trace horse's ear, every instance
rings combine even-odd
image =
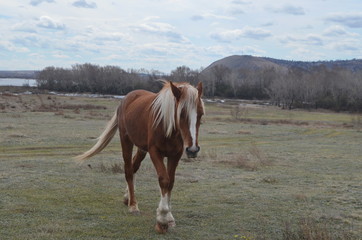
[[[175,97],[178,102],[181,96],[181,90],[178,88],[170,81],[170,84],[172,92]]]
[[[198,94],[200,98],[202,95],[203,88],[202,83],[203,82],[199,82],[197,86]]]

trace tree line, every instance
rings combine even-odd
[[[250,99],[268,99],[274,104],[288,109],[297,108],[320,108],[331,109],[337,111],[355,111],[362,112],[362,70],[354,71],[339,67],[335,67],[329,68],[324,65],[316,66],[309,70],[298,68],[284,68],[244,69],[232,70],[224,66],[214,66],[203,78],[207,83],[207,92],[212,96],[221,96],[233,98]]]
[[[37,74],[37,83],[39,88],[55,91],[74,92],[84,92],[123,95],[135,89],[143,89],[157,92],[162,86],[156,80],[161,78],[177,82],[189,82],[194,85],[201,80],[204,86],[204,96],[211,98],[219,97],[224,98],[257,99],[269,100],[274,104],[286,108],[324,108],[339,111],[357,111],[362,112],[362,71],[353,71],[338,67],[328,67],[321,65],[309,70],[298,68],[274,68],[276,67],[253,69],[230,69],[222,65],[217,65],[209,69],[191,69],[186,66],[179,66],[168,75],[155,70],[150,71],[143,69],[138,70],[132,69],[125,70],[117,66],[100,66],[87,63],[74,65],[70,68],[47,67]]]
[[[134,70],[132,69],[127,71],[117,66],[100,66],[87,63],[85,64],[79,64],[73,65],[70,69],[50,66],[39,72],[36,79],[39,88],[55,91],[72,92],[86,92],[104,94],[112,94],[123,95],[135,89],[147,89],[153,91],[158,90],[158,85],[155,80],[161,77],[161,73],[157,71],[146,72],[145,70]]]

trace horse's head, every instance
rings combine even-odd
[[[201,98],[202,94],[202,84],[200,81],[196,88],[188,84],[178,83],[180,84],[174,84],[170,81],[172,92],[176,99],[177,111],[176,115],[178,118],[177,120],[186,149],[185,150],[188,158],[195,158],[200,150],[198,143],[198,137],[199,129],[201,122],[201,118],[204,113],[204,106],[203,102]]]

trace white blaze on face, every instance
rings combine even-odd
[[[195,108],[193,108],[190,112],[190,117],[189,115],[190,121],[190,132],[192,140],[192,148],[196,148],[196,127],[197,117],[197,113]]]

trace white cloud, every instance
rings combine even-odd
[[[231,8],[227,11],[231,13],[229,14],[236,15],[240,15],[245,13],[245,11],[241,8],[233,7]]]
[[[99,32],[94,35],[94,39],[99,42],[120,42],[120,41],[129,39],[129,36],[126,34],[119,32]]]
[[[92,9],[97,8],[97,4],[94,2],[88,2],[84,0],[78,0],[74,2],[73,3],[72,5],[79,8],[88,8]]]
[[[29,49],[25,47],[21,46],[17,46],[13,43],[9,41],[0,40],[0,49],[10,52],[23,53],[29,52]]]
[[[276,13],[281,13],[293,15],[305,15],[305,12],[303,8],[299,6],[296,6],[288,4],[278,8],[273,7],[269,9]]]
[[[34,24],[27,22],[20,22],[22,23],[17,23],[12,26],[11,25],[11,30],[16,31],[32,33],[36,33],[36,29]]]
[[[227,8],[227,12],[231,14],[232,15],[240,15],[245,13],[246,4],[247,5],[251,4],[249,2],[239,1],[232,1],[230,5]]]
[[[159,37],[161,36],[166,38],[173,42],[188,42],[188,39],[181,34],[176,31],[175,27],[168,23],[158,22],[147,22],[134,26],[133,25],[133,30],[137,32],[142,33],[150,34],[154,36]]]
[[[362,12],[357,12],[359,13],[335,13],[329,14],[329,15],[325,20],[329,22],[332,22],[340,24],[347,26],[351,28],[362,28]]]
[[[269,27],[274,25],[274,22],[270,21],[268,22],[263,23],[259,26],[265,27]]]
[[[121,60],[125,57],[123,55],[117,54],[112,54],[107,56],[106,56],[102,59],[108,60],[112,60],[110,61],[117,60]]]
[[[346,29],[339,25],[335,25],[326,29],[323,33],[323,35],[331,37],[348,36],[358,36],[358,34],[350,32],[349,33]]]
[[[235,17],[231,16],[224,15],[220,15],[212,13],[206,13],[201,15],[205,18],[211,18],[223,20],[235,20]]]
[[[247,46],[243,48],[244,54],[251,55],[261,56],[265,56],[266,52],[266,51],[257,47],[253,46]]]
[[[309,34],[304,38],[299,39],[304,43],[307,44],[315,45],[319,46],[324,45],[324,41],[323,38],[316,34]]]
[[[356,45],[355,44],[345,43],[335,43],[333,46],[334,49],[341,51],[346,51],[353,52],[360,51],[360,48],[356,47]]]
[[[319,50],[311,49],[307,47],[295,46],[290,53],[291,54],[287,56],[287,59],[296,59],[303,61],[317,61],[325,58],[326,57],[324,53],[317,51]]]
[[[245,0],[233,0],[232,3],[232,4],[241,5],[247,5],[253,3],[251,1]]]
[[[316,34],[307,34],[307,35],[302,37],[298,36],[296,36],[288,35],[279,39],[282,44],[288,44],[292,45],[296,43],[305,45],[309,46],[308,45],[320,46],[324,45],[324,39],[320,36]]]
[[[59,58],[62,59],[71,58],[69,56],[61,52],[56,52],[51,55],[55,58]]]
[[[344,39],[337,42],[333,42],[328,46],[332,49],[339,51],[356,52],[362,53],[362,45],[359,39],[354,39],[346,38],[348,39]]]
[[[59,21],[55,20],[48,16],[41,16],[38,21],[37,26],[43,28],[57,30],[61,30],[65,29],[65,25]]]
[[[137,50],[140,52],[138,53],[144,54],[147,56],[161,56],[170,55],[170,50],[167,46],[163,45],[155,44],[145,44],[140,46],[139,46]]]
[[[254,28],[247,26],[241,29],[228,30],[216,33],[211,33],[211,37],[216,40],[225,42],[229,42],[240,39],[241,38],[248,38],[260,40],[264,39],[268,37],[272,36],[271,32],[267,30],[265,30],[261,28]]]
[[[216,45],[212,45],[214,46],[205,47],[204,52],[211,56],[218,58],[224,57],[230,55],[248,55],[261,56],[265,54],[266,52],[258,47],[259,46],[250,46],[250,45],[234,47],[235,46]]]
[[[37,34],[33,33],[28,33],[30,34],[23,34],[20,36],[16,36],[12,39],[12,43],[13,43],[18,46],[22,46],[28,48],[47,48],[49,47],[50,39],[49,39],[45,36],[41,36]]]
[[[195,21],[199,21],[204,19],[205,18],[201,15],[193,15],[191,18],[191,20]]]
[[[171,70],[182,64],[195,68],[204,67],[221,57],[237,54],[248,54],[300,60],[320,57],[328,60],[344,58],[349,59],[362,56],[362,44],[360,40],[362,33],[362,12],[358,10],[361,5],[355,0],[328,0],[329,4],[324,1],[314,1],[310,0],[294,2],[284,0],[271,4],[270,0],[251,1],[247,0],[214,1],[202,0],[152,0],[122,1],[106,0],[102,1],[90,0],[28,0],[22,1],[0,0],[0,29],[1,34],[0,45],[1,59],[9,59],[3,67],[10,67],[14,62],[13,69],[28,68],[33,64],[37,67],[59,64],[63,66],[81,61],[92,62],[98,64],[112,64],[127,68],[137,67],[152,68],[164,71]]]
[[[30,4],[34,6],[38,6],[40,4],[44,2],[50,3],[54,3],[56,1],[54,0],[31,0],[30,3]]]

